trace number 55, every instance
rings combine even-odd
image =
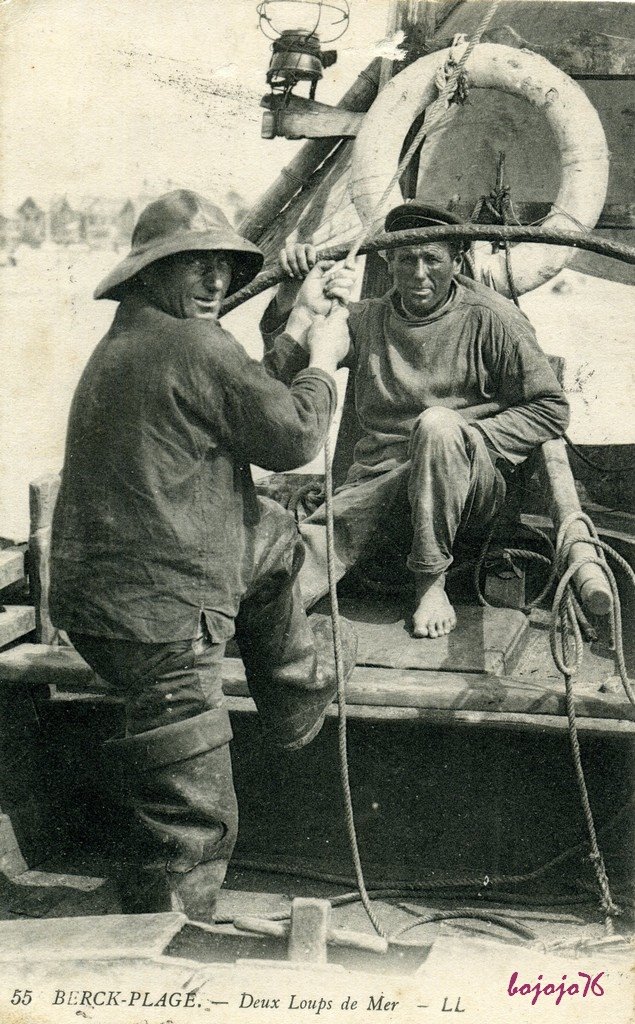
[[[13,994],[10,1000],[12,1004],[16,1005],[20,1004],[27,1005],[32,1001],[32,990],[24,990],[16,989]]]

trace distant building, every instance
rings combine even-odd
[[[82,211],[84,230],[84,238],[91,248],[116,248],[116,239],[117,231],[116,224],[120,203],[115,200],[100,198],[92,198],[87,202]]]
[[[86,241],[92,248],[114,248],[129,247],[136,218],[136,204],[129,198],[125,200],[108,198],[93,197],[85,200],[82,206],[83,233]]]
[[[83,218],[80,212],[71,207],[66,196],[54,200],[51,204],[50,215],[50,228],[52,241],[61,245],[79,244],[83,237]]]
[[[17,217],[13,217],[0,214],[0,249],[10,253],[20,244],[20,226]]]
[[[44,240],[46,232],[46,220],[44,211],[39,207],[32,197],[28,197],[17,210],[17,216],[20,242],[38,248]]]
[[[129,247],[137,215],[135,205],[131,199],[127,199],[120,209],[116,221],[116,233],[115,240],[117,247]]]

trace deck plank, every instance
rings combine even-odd
[[[429,710],[564,716],[566,712],[564,685],[551,687],[488,674],[410,671],[357,666],[347,685],[347,704],[382,708],[412,708]],[[635,708],[623,696],[615,694],[600,694],[591,697],[587,692],[577,692],[575,704],[577,714],[582,717],[635,721]],[[224,669],[224,691],[226,695],[247,697],[249,693],[241,660],[226,658]]]
[[[25,553],[23,548],[8,548],[0,551],[0,589],[7,587],[25,577]]]
[[[35,611],[32,606],[24,605],[7,605],[0,612],[0,648],[27,634],[35,629]]]
[[[526,616],[519,610],[462,605],[457,607],[458,627],[447,636],[422,641],[412,636],[409,627],[409,617],[399,603],[383,599],[379,607],[376,598],[346,596],[340,600],[340,613],[352,622],[358,637],[357,665],[372,666],[408,670],[412,669],[450,672],[504,674],[512,671],[525,646],[529,627]]]
[[[93,916],[36,920],[4,921],[0,928],[0,961],[19,961],[19,950],[25,950],[24,958],[30,962],[50,960],[57,961],[77,959],[83,960],[130,959],[160,956],[188,919],[182,913],[157,913],[142,915],[111,915],[100,917]]]
[[[417,718],[441,724],[452,722],[477,725],[521,723],[521,719],[534,719],[537,727],[542,727],[553,718],[566,718],[564,685],[559,681],[537,682],[486,673],[412,670],[392,668],[357,666],[347,685],[347,700],[351,717],[373,717],[377,720]],[[24,644],[12,650],[0,653],[0,681],[9,685],[20,682],[26,685],[54,684],[60,700],[74,698],[89,701],[103,695],[112,700],[112,693],[72,649],[29,644]],[[576,710],[581,722],[585,719],[617,723],[616,731],[623,735],[635,721],[635,710],[622,693],[590,693],[588,687],[578,687],[576,691]],[[224,691],[232,708],[238,710],[250,710],[252,706],[242,663],[239,658],[224,658]]]

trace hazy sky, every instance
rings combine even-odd
[[[45,200],[53,192],[123,194],[141,189],[146,178],[152,191],[170,179],[212,193],[221,183],[234,186],[253,200],[295,153],[298,143],[260,140],[260,96],[267,90],[264,78],[271,46],[257,28],[256,0],[0,0],[0,71],[1,125],[0,204],[10,207],[30,192]],[[353,0],[350,29],[339,43],[339,61],[319,87],[318,100],[335,102],[373,55],[373,45],[385,35],[388,0]],[[210,81],[224,96],[205,91]]]

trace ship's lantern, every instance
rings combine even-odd
[[[271,61],[266,77],[272,91],[288,96],[299,82],[310,82],[310,97],[314,99],[317,82],[323,77],[323,70],[336,62],[336,50],[322,51],[322,44],[335,41],[347,30],[349,18],[349,5],[347,0],[262,0],[257,9],[260,27],[264,35],[273,40]]]

